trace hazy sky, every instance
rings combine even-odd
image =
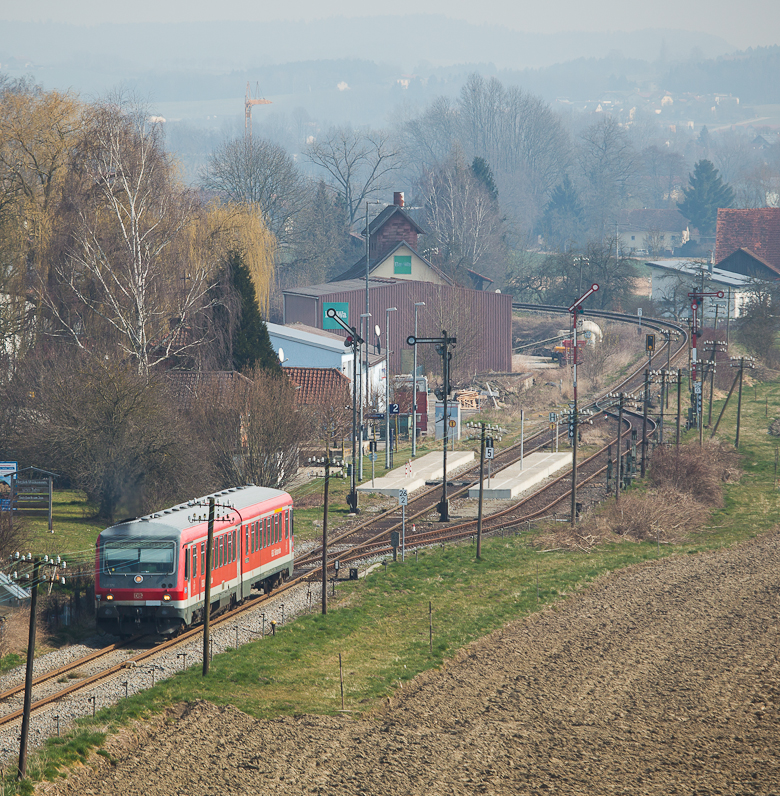
[[[253,21],[280,20],[310,20],[332,16],[366,16],[386,14],[437,13],[474,23],[485,22],[530,32],[591,31],[629,31],[647,28],[669,28],[701,31],[720,36],[739,48],[780,43],[780,0],[642,0],[553,0],[549,2],[506,0],[502,3],[495,0],[420,0],[393,4],[367,3],[363,0],[340,0],[326,4],[318,0],[289,0],[271,3],[254,0],[136,0],[122,4],[108,0],[0,0],[0,19],[26,21],[53,21],[85,24],[101,22],[246,20]]]

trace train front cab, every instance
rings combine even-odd
[[[183,604],[186,597],[181,570],[181,557],[179,553],[179,540],[177,536],[145,538],[129,527],[124,528],[120,525],[103,531],[98,541],[96,569],[98,575],[96,587],[98,629],[120,636],[156,633],[162,635],[174,635],[188,623],[187,611]]]

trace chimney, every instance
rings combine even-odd
[[[404,206],[404,192],[394,192],[394,196],[393,203],[396,206],[403,208]]]

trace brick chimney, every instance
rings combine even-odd
[[[400,242],[407,242],[412,248],[416,249],[418,241],[418,228],[405,212],[404,207],[404,192],[393,192],[393,206],[402,212],[393,211],[391,215],[385,217],[381,227],[374,229],[371,235],[369,243],[369,253],[372,260],[382,256]]]

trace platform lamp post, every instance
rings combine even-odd
[[[578,437],[578,425],[579,421],[578,412],[577,373],[578,356],[577,333],[577,314],[583,301],[600,289],[599,285],[595,283],[567,309],[572,314],[573,328],[573,405],[571,414],[573,430],[572,449],[572,469],[571,508],[571,521],[572,527],[577,523],[577,459]]]
[[[390,313],[397,311],[397,307],[386,308],[385,351],[386,349],[385,360],[385,437],[386,459],[385,464],[386,470],[390,469],[390,418],[389,389],[390,367],[390,345],[389,322]]]
[[[412,406],[413,410],[412,429],[412,457],[416,457],[417,419],[417,345],[413,345],[413,387]],[[414,303],[414,333],[416,338],[418,333],[417,314],[418,307],[425,306],[425,302],[422,301]]]
[[[350,326],[339,317],[335,308],[331,307],[326,310],[326,316],[335,322],[348,333],[344,343],[346,347],[351,347],[353,352],[353,379],[352,383],[353,401],[352,465],[351,484],[350,492],[347,497],[347,503],[354,514],[359,513],[356,485],[357,440],[357,359],[359,355],[360,345],[364,342],[354,327]]]
[[[407,345],[414,346],[419,343],[424,344],[434,344],[436,352],[442,357],[443,383],[440,396],[443,404],[443,462],[442,485],[442,498],[437,508],[440,515],[440,521],[444,522],[449,521],[449,517],[447,493],[447,471],[448,415],[448,397],[450,390],[450,381],[449,381],[451,353],[450,346],[454,346],[458,340],[454,337],[449,337],[444,329],[440,338],[419,338],[414,335],[407,337]]]
[[[360,377],[358,381],[359,387],[359,436],[360,440],[358,450],[360,479],[362,480],[363,476],[363,450],[362,445],[364,426],[364,402],[367,410],[369,405],[369,378],[368,345],[366,342],[365,347],[366,351],[365,366],[365,392],[363,389],[363,372],[364,366],[361,362],[360,369]],[[360,315],[360,331],[368,340],[369,332],[369,320],[372,314],[367,312]]]

